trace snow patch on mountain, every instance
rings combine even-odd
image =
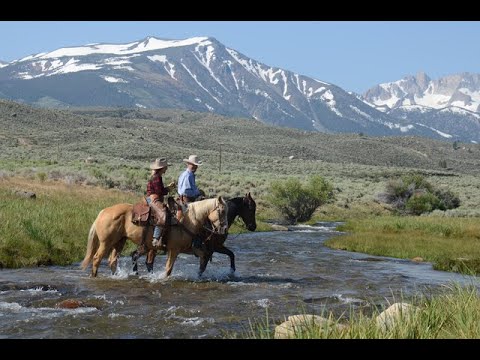
[[[336,103],[333,93],[332,94],[331,90],[327,90],[319,97],[324,100],[325,100],[326,104],[330,107],[330,109],[338,115],[338,116],[343,117],[343,114],[335,107]]]
[[[164,68],[170,76],[172,79],[177,80],[174,75],[175,75],[175,65],[167,60],[167,57],[164,55],[155,55],[151,56],[147,56],[148,59],[155,62],[160,62],[164,64]],[[168,69],[167,67],[168,64]]]
[[[421,105],[409,105],[405,106],[402,106],[398,108],[400,109],[408,112],[413,111],[419,112],[421,113],[425,113],[431,111],[431,108]]]
[[[100,76],[106,81],[112,83],[128,83],[128,81],[120,78],[118,78],[111,76]]]
[[[211,61],[215,59],[215,53],[214,55],[215,50],[213,46],[209,45],[205,46],[204,44],[200,44],[195,47],[195,52],[192,52],[194,56],[199,62],[199,63],[205,67],[215,81],[219,84],[226,90],[229,91],[215,74],[212,69],[210,65],[211,65]]]
[[[105,54],[124,55],[150,51],[176,47],[180,47],[203,43],[204,44],[211,43],[208,39],[208,37],[197,37],[181,40],[164,40],[151,37],[144,39],[146,40],[124,44],[98,44],[86,46],[63,48],[47,53],[40,53],[42,54],[28,56],[19,60],[21,62],[31,60],[36,58],[43,59],[67,57],[76,57],[97,54]]]
[[[79,60],[75,60],[74,58],[71,58],[65,65],[61,67],[57,70],[47,75],[48,76],[59,74],[64,74],[74,72],[84,71],[91,70],[98,70],[103,68],[99,64],[85,63],[79,63]]]
[[[196,75],[192,73],[192,71],[182,62],[181,64],[189,74],[202,89],[206,92],[216,101],[220,104],[222,104],[220,100],[212,94],[210,92],[205,86],[201,84]]]
[[[374,121],[374,119],[368,114],[362,111],[355,106],[351,105],[349,105],[350,108],[362,116],[369,119],[370,120]]]
[[[474,117],[478,119],[480,119],[480,114],[470,111],[464,109],[459,107],[455,107],[454,106],[450,107],[440,110],[442,112],[449,112],[458,114],[463,115],[469,115]]]
[[[130,64],[132,63],[130,59],[136,57],[141,56],[138,54],[133,54],[135,55],[127,56],[123,56],[107,58],[105,60],[101,61],[101,63],[109,66],[121,65]]]
[[[452,138],[453,136],[449,134],[447,134],[436,129],[432,127],[427,126],[423,124],[417,123],[417,125],[427,128],[437,133],[441,136],[447,138]]]
[[[388,122],[384,122],[383,124],[391,129],[397,129],[404,133],[409,131],[415,128],[413,125],[406,125],[406,126],[395,123]]]

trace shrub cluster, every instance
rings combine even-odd
[[[398,179],[390,180],[387,184],[385,192],[379,195],[380,200],[392,205],[395,210],[401,214],[405,214],[418,215],[431,212],[434,210],[444,210],[456,208],[460,206],[460,201],[458,197],[449,190],[439,189],[435,189],[422,175],[416,174],[407,174]]]
[[[293,224],[309,220],[316,209],[333,198],[333,188],[331,184],[327,182],[324,178],[318,175],[313,175],[306,184],[302,184],[297,178],[290,178],[284,181],[275,181],[271,183],[268,199],[273,206],[278,210],[288,223]]]

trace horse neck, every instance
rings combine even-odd
[[[189,204],[189,209],[186,214],[187,214],[186,218],[189,224],[197,230],[201,228],[207,219],[211,211],[213,211],[215,204],[215,199],[210,199],[213,200],[213,205],[210,204],[210,202],[206,203],[206,204],[198,202],[194,202]]]
[[[240,213],[240,207],[242,206],[243,202],[243,198],[239,197],[228,200],[228,206],[227,215],[228,227],[230,227],[233,223],[235,219]]]

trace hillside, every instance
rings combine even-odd
[[[95,156],[100,159],[120,159],[146,162],[160,153],[177,162],[190,152],[197,152],[205,157],[208,162],[217,162],[220,148],[225,155],[238,158],[236,166],[251,168],[251,157],[262,159],[270,158],[285,162],[291,156],[299,160],[384,166],[411,167],[428,170],[445,171],[440,162],[444,160],[449,170],[467,174],[476,174],[480,171],[479,146],[475,144],[461,144],[457,150],[449,143],[417,137],[372,137],[360,135],[337,135],[309,132],[270,126],[254,120],[228,118],[213,114],[174,110],[114,109],[75,109],[71,111],[38,109],[8,101],[0,100],[0,117],[2,124],[0,135],[2,139],[2,157],[8,156],[17,157],[27,153],[31,158],[43,159],[49,156],[57,156],[60,150],[62,159],[70,160]]]
[[[210,194],[218,193],[236,197],[250,190],[262,202],[272,180],[293,176],[304,178],[317,173],[333,182],[337,189],[337,205],[342,206],[355,202],[371,202],[389,179],[409,171],[422,172],[436,184],[448,186],[461,194],[463,204],[471,209],[478,205],[478,175],[480,171],[480,146],[476,144],[458,144],[457,149],[450,143],[416,137],[371,137],[360,135],[334,135],[268,126],[256,120],[228,118],[213,114],[174,110],[122,109],[84,109],[62,110],[40,109],[0,99],[0,176],[12,174],[23,176],[61,179],[69,183],[94,184],[142,192],[144,188],[148,164],[153,158],[166,156],[172,164],[166,175],[166,181],[175,180],[184,166],[182,159],[195,152],[206,163],[198,172],[198,183]]]

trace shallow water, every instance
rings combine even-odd
[[[166,256],[157,256],[153,275],[146,272],[143,256],[139,264],[139,276],[132,275],[129,257],[120,258],[118,274],[112,276],[104,261],[99,271],[99,276],[94,279],[88,277],[89,272],[80,270],[78,263],[67,267],[44,267],[28,269],[0,270],[0,338],[225,338],[244,336],[249,330],[249,321],[265,321],[267,312],[271,321],[278,322],[288,315],[306,312],[319,314],[325,309],[339,315],[351,307],[366,310],[416,294],[432,294],[453,283],[478,284],[478,280],[458,274],[433,270],[430,264],[329,249],[322,244],[327,238],[339,234],[333,230],[337,223],[320,223],[315,226],[297,226],[286,232],[249,233],[231,237],[225,244],[236,254],[236,273],[232,275],[229,269],[229,260],[226,255],[215,253],[202,278],[197,277],[199,262],[194,256],[182,254],[177,260],[170,278],[165,278],[163,270]],[[74,309],[59,309],[54,306],[65,298],[82,301],[84,306]]]

